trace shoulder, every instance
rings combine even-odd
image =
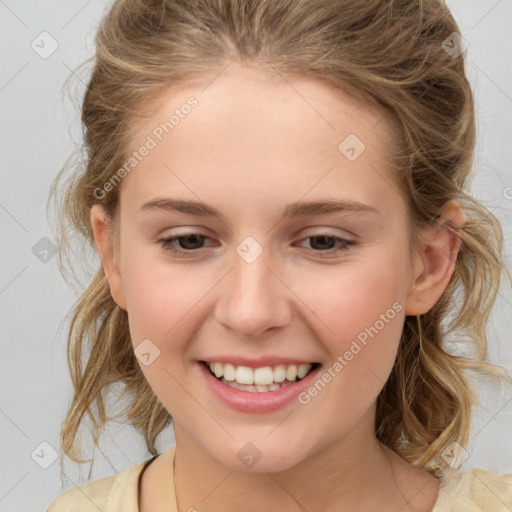
[[[129,467],[116,475],[102,478],[66,489],[49,504],[44,512],[96,512],[100,510],[107,512],[121,511],[128,512],[138,512],[138,483],[140,475],[145,466],[155,458],[152,458]]]
[[[486,511],[501,512],[510,512],[512,508],[512,474],[496,473],[479,468],[475,468],[464,472],[450,472],[441,479],[439,494],[433,512],[454,512],[461,511],[482,512]]]
[[[99,509],[104,510],[111,490],[117,476],[111,476],[89,482],[85,484],[68,488],[55,498],[47,508],[45,512],[66,512],[81,511],[86,512]]]

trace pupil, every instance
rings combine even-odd
[[[197,243],[198,238],[201,243],[205,237],[202,235],[185,235],[187,236],[180,237],[180,244],[182,248],[191,249],[197,248],[198,247],[194,247],[194,243]],[[192,240],[191,244],[192,248],[189,244],[190,240]],[[186,241],[183,245],[182,241],[184,240]]]
[[[321,249],[331,249],[333,246],[334,241],[334,237],[330,236],[321,235],[317,236],[311,237],[312,242],[311,244],[314,248]],[[321,241],[320,245],[325,244],[326,239],[332,243],[328,243],[329,247],[314,247],[314,246],[319,244],[312,243],[316,240],[321,240]]]

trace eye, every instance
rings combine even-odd
[[[320,234],[316,235],[310,236],[300,240],[303,242],[308,240],[312,241],[310,244],[315,255],[315,256],[326,257],[336,256],[343,252],[351,249],[351,246],[355,245],[356,241],[342,238],[328,234]],[[341,245],[336,248],[332,247],[337,243]]]
[[[209,239],[211,237],[198,233],[189,233],[178,236],[169,238],[159,239],[158,241],[163,248],[170,253],[177,256],[189,256],[191,252],[201,249],[203,247],[197,247],[203,244],[205,239]],[[181,248],[177,248],[174,244],[175,241],[179,241]]]
[[[331,257],[336,256],[346,251],[350,250],[351,246],[355,245],[355,241],[342,238],[326,233],[307,237],[301,240],[301,244],[309,239],[311,248],[305,248],[309,251],[313,252],[315,256],[324,257]],[[211,239],[207,236],[199,233],[187,233],[179,236],[160,239],[158,241],[163,248],[172,255],[179,257],[189,257],[200,249],[204,248],[204,242]],[[337,243],[339,247],[332,247],[336,245]],[[178,243],[178,248],[175,243]]]

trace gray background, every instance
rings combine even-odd
[[[59,430],[72,393],[66,362],[66,314],[78,291],[64,282],[57,267],[57,257],[43,251],[49,247],[42,237],[54,238],[45,211],[49,185],[80,138],[79,105],[84,86],[85,76],[79,73],[73,83],[74,104],[64,93],[63,85],[71,70],[91,55],[95,27],[108,2],[104,0],[28,1],[0,0],[1,73],[0,77],[1,151],[0,223],[2,243],[0,273],[1,350],[0,419],[0,511],[43,510],[64,487],[116,473],[149,457],[142,440],[130,427],[112,425],[101,444],[102,453],[95,450],[93,467],[65,462],[66,477],[62,481],[58,460],[52,463],[53,450],[59,451]],[[512,172],[510,165],[512,153],[512,90],[510,21],[512,17],[512,0],[450,0],[450,5],[468,45],[468,73],[475,90],[478,116],[478,141],[473,191],[501,221],[505,232],[507,256],[511,251]],[[500,396],[498,386],[479,380],[479,391],[484,407],[477,407],[467,459],[461,469],[481,467],[498,472],[512,472],[512,395],[510,390]],[[490,342],[489,359],[512,369],[512,293],[503,285],[488,328]],[[160,437],[159,451],[172,444],[172,432],[170,428]],[[32,41],[40,53],[50,52],[53,39],[59,45],[53,54],[43,59],[31,46]],[[46,31],[52,36],[41,36]]]

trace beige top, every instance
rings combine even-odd
[[[441,479],[438,497],[432,512],[512,512],[512,474],[499,474],[477,468],[462,473],[454,471]],[[67,489],[51,502],[45,512],[99,512],[139,512],[138,504],[139,486],[140,477],[143,471],[156,457],[127,468],[117,475],[98,479],[79,486]],[[159,456],[167,459],[166,466],[170,469],[172,478],[173,459],[175,452],[175,446],[174,445]],[[178,512],[174,494],[170,504],[169,512]]]

